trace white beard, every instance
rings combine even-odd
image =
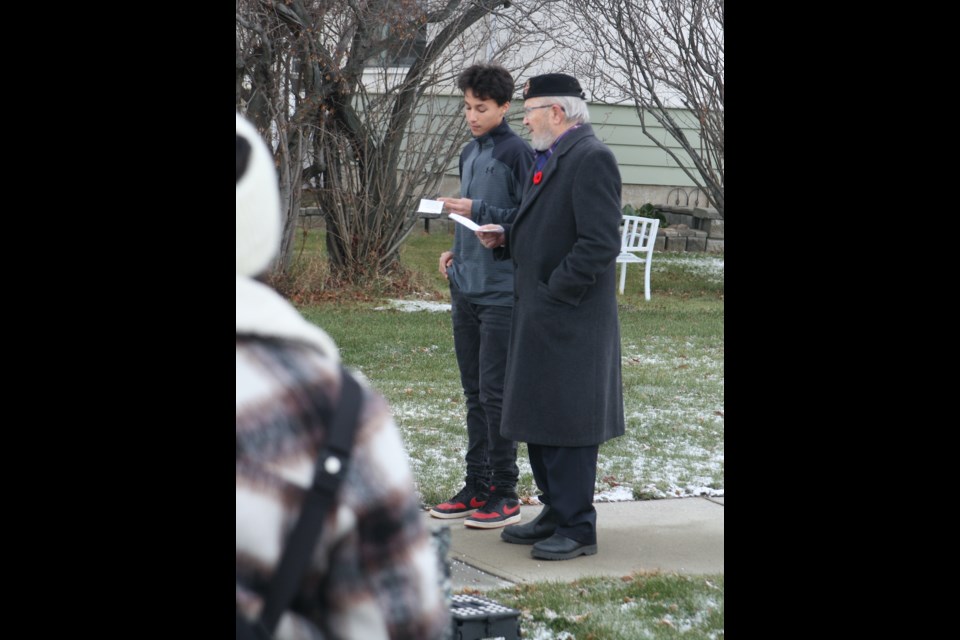
[[[539,134],[532,134],[531,139],[532,145],[535,150],[542,151],[547,150],[553,143],[557,139],[550,132]]]

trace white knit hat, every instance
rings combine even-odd
[[[236,269],[238,275],[254,276],[264,272],[279,249],[281,230],[280,205],[277,176],[272,157],[265,143],[253,125],[237,112],[236,249]]]

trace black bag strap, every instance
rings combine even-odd
[[[362,390],[358,382],[341,366],[342,391],[340,401],[335,410],[326,446],[318,454],[313,483],[306,495],[298,521],[287,539],[281,559],[270,583],[258,622],[250,623],[237,612],[237,639],[266,640],[272,637],[280,618],[292,600],[321,533],[323,522],[338,488],[346,473],[356,429],[362,396]]]

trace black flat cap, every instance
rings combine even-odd
[[[525,83],[523,91],[523,99],[545,96],[574,96],[585,100],[586,98],[577,79],[569,75],[560,73],[552,73],[532,77]]]

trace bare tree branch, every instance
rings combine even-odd
[[[588,62],[587,73],[596,78],[598,87],[615,101],[629,101],[635,105],[644,134],[671,157],[684,172],[704,193],[722,217],[724,208],[723,149],[723,1],[719,0],[582,0],[567,3],[567,18],[577,26],[576,33],[584,38],[594,53],[592,60],[602,63]],[[650,116],[677,144],[670,145],[654,136],[646,126]],[[689,160],[685,161],[675,150],[676,145]],[[687,134],[691,129],[697,134],[694,140]],[[694,119],[679,120],[687,113]]]
[[[351,282],[387,272],[396,266],[401,244],[418,220],[415,210],[420,197],[436,195],[440,183],[468,138],[453,80],[466,65],[519,51],[543,35],[526,26],[526,18],[545,4],[545,0],[346,0],[237,0],[237,109],[251,116],[272,144],[277,159],[286,218],[284,239],[276,269],[284,272],[290,265],[294,232],[305,180],[312,182],[326,223],[331,270]],[[408,65],[396,66],[389,59],[426,35],[425,45]],[[448,97],[435,95],[441,87],[447,87]]]

